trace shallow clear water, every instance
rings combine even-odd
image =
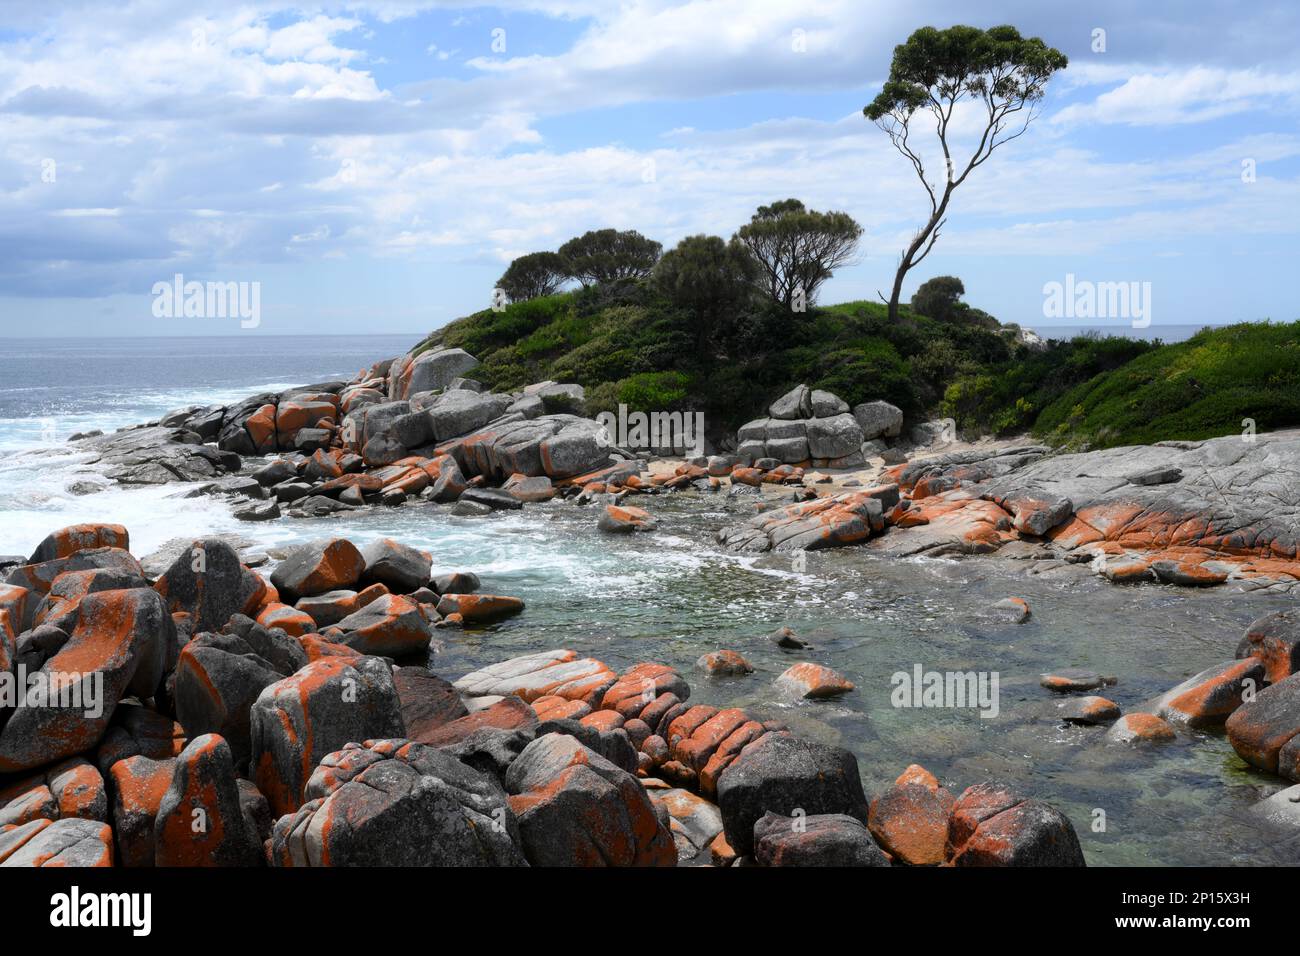
[[[1220,734],[1195,734],[1161,749],[1137,753],[1104,745],[1100,728],[1066,728],[1051,716],[1052,696],[1036,683],[1044,670],[1068,666],[1091,667],[1120,677],[1104,694],[1128,710],[1203,668],[1230,658],[1248,621],[1294,600],[1158,587],[1117,588],[1089,575],[1065,581],[1026,576],[1027,562],[985,557],[960,560],[885,560],[860,547],[812,553],[799,573],[788,555],[736,556],[717,549],[715,529],[749,513],[753,503],[692,494],[639,500],[661,520],[659,532],[627,537],[598,534],[594,510],[559,501],[476,519],[451,517],[446,507],[421,504],[323,519],[243,525],[216,499],[178,497],[185,486],[69,495],[65,487],[86,468],[64,450],[49,455],[7,454],[0,461],[0,553],[28,553],[49,530],[79,520],[115,520],[127,525],[140,556],[173,537],[222,532],[242,534],[257,551],[329,534],[345,535],[360,544],[375,536],[391,536],[434,553],[436,570],[475,570],[489,591],[520,596],[529,604],[525,613],[492,629],[439,632],[431,666],[448,678],[519,653],[563,646],[598,657],[617,669],[647,658],[675,665],[687,675],[698,702],[742,706],[856,753],[868,792],[883,788],[911,762],[922,763],[954,791],[990,778],[1051,801],[1072,819],[1093,865],[1299,863],[1300,843],[1281,844],[1240,817],[1243,810],[1281,781],[1245,769]],[[891,675],[919,664],[926,670],[997,671],[1000,681],[1000,715],[984,720],[974,710],[900,709],[891,706]],[[772,688],[772,679],[797,659],[830,664],[858,685],[852,693],[831,702],[785,702]],[[757,669],[745,678],[711,681],[692,669],[699,655],[718,648],[738,649]],[[987,605],[1010,594],[1026,598],[1034,612],[1027,624],[1009,625],[987,614]],[[811,651],[785,652],[766,641],[766,634],[785,623],[814,645]],[[321,367],[300,380],[320,379],[385,356],[366,354],[345,365]],[[1092,832],[1096,810],[1105,810],[1106,832]],[[169,393],[167,407],[201,400]],[[128,395],[125,413],[137,419],[139,402]],[[259,377],[240,394],[270,380]]]

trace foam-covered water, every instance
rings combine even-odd
[[[240,535],[251,550],[268,552],[324,535],[344,535],[359,544],[386,535],[431,552],[437,570],[474,570],[489,591],[521,596],[527,612],[493,628],[438,632],[431,666],[448,678],[519,653],[565,646],[619,668],[647,659],[670,663],[689,676],[695,701],[748,708],[758,716],[781,718],[802,734],[850,748],[858,758],[868,791],[882,788],[912,762],[922,763],[955,790],[992,778],[1052,802],[1072,819],[1091,864],[1300,863],[1300,850],[1256,829],[1242,813],[1280,781],[1244,768],[1220,733],[1198,733],[1157,751],[1135,752],[1104,746],[1101,729],[1064,727],[1051,716],[1052,698],[1036,683],[1043,670],[1079,665],[1117,674],[1121,681],[1105,693],[1128,711],[1193,673],[1231,657],[1244,627],[1255,617],[1293,603],[1290,599],[1159,587],[1116,588],[1090,576],[1067,582],[1024,575],[1025,563],[997,558],[884,561],[861,547],[812,553],[799,571],[785,555],[738,556],[719,551],[715,530],[751,512],[746,501],[686,494],[647,499],[662,528],[650,535],[610,536],[597,532],[595,511],[558,501],[480,518],[454,518],[447,507],[422,503],[317,519],[242,524],[220,499],[183,497],[193,486],[109,487],[81,496],[69,490],[76,482],[104,481],[62,438],[86,427],[112,428],[157,417],[175,406],[230,401],[258,391],[345,376],[410,344],[361,338],[326,342],[314,356],[284,346],[240,369],[241,357],[219,342],[208,355],[188,354],[190,342],[112,346],[107,358],[92,351],[37,356],[50,382],[33,386],[31,368],[12,375],[22,349],[5,353],[0,370],[0,553],[28,553],[54,528],[82,521],[114,521],[128,526],[135,554],[143,556],[169,539],[219,533]],[[899,709],[891,705],[891,676],[919,664],[928,670],[998,672],[1001,684],[1001,714],[988,720],[969,710]],[[774,693],[772,680],[800,659],[828,664],[856,683],[856,690],[835,701],[791,703]],[[699,655],[720,648],[738,649],[757,669],[746,678],[708,681],[693,669]],[[1035,613],[1025,625],[1004,624],[982,610],[1009,593],[1027,598]],[[776,648],[764,635],[787,623],[814,646],[796,655]],[[1097,809],[1106,810],[1106,832],[1091,830]],[[56,435],[43,434],[39,418],[54,418]]]

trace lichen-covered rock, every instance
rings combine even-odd
[[[833,867],[890,866],[889,858],[873,840],[868,830],[859,820],[844,814],[818,814],[790,817],[768,812],[754,826],[754,859],[760,866]]]
[[[207,734],[219,734],[226,742],[237,767],[247,766],[251,753],[250,711],[262,690],[294,672],[277,667],[261,656],[242,638],[236,635],[206,633],[197,635],[182,648],[176,668],[176,678],[173,692],[177,717],[188,737],[194,738]]]
[[[780,691],[794,697],[813,699],[823,699],[838,696],[853,690],[855,685],[837,672],[827,666],[806,662],[793,665],[776,678],[774,684]]]
[[[394,684],[397,691],[406,737],[419,742],[435,730],[462,717],[466,716],[468,712],[459,694],[449,682],[422,666],[397,667],[393,671]]]
[[[729,650],[720,650],[705,654],[697,660],[696,666],[712,677],[724,677],[741,676],[752,673],[754,669],[742,655],[735,651]]]
[[[457,689],[468,696],[501,695],[515,695],[528,702],[547,696],[557,696],[594,705],[615,682],[616,674],[602,662],[589,658],[579,659],[574,651],[565,649],[537,653],[511,659],[471,672],[453,683]]]
[[[242,565],[236,552],[227,541],[217,538],[195,539],[188,549],[181,553],[156,583],[155,588],[164,599],[170,612],[184,611],[192,616],[195,632],[220,630],[235,613],[254,615],[266,596],[266,584],[260,576]]]
[[[581,744],[575,737],[556,733],[536,738],[511,765],[505,780],[510,806],[518,820],[526,856],[531,864],[547,866],[674,866],[678,855],[668,824],[660,816],[636,778]]]
[[[66,527],[52,533],[41,542],[28,559],[27,564],[38,564],[57,559],[70,557],[80,551],[109,547],[130,551],[129,534],[123,525],[102,523],[86,523]]]
[[[355,649],[362,654],[400,658],[423,653],[429,648],[432,632],[424,610],[417,601],[404,595],[390,594],[378,598],[334,625],[330,630],[337,642]]]
[[[1300,670],[1300,612],[1288,611],[1274,612],[1264,616],[1251,623],[1237,649],[1236,656],[1239,660],[1253,656],[1264,663],[1267,682],[1275,684]]]
[[[1135,746],[1172,742],[1176,737],[1174,730],[1164,719],[1152,714],[1136,712],[1123,715],[1117,720],[1107,733],[1106,737],[1108,741]]]
[[[949,816],[955,801],[951,794],[927,771],[917,765],[911,765],[894,783],[891,788],[872,800],[869,813],[868,827],[880,846],[899,861],[913,865],[938,865],[944,861]]]
[[[1186,680],[1159,697],[1145,708],[1172,723],[1180,723],[1193,728],[1199,728],[1220,725],[1242,704],[1243,694],[1253,694],[1263,687],[1266,671],[1263,663],[1255,658],[1250,657],[1214,666]]]
[[[112,825],[116,842],[118,864],[127,867],[153,867],[155,858],[155,820],[175,775],[176,758],[158,760],[136,754],[112,763],[110,774],[113,785]]]
[[[261,842],[255,824],[244,813],[231,752],[224,739],[217,734],[205,734],[192,740],[176,760],[173,779],[161,802],[154,826],[155,866],[239,867],[260,865],[264,859]]]
[[[404,736],[399,700],[389,666],[377,657],[330,657],[317,659],[294,674],[264,688],[252,708],[250,723],[252,747],[251,768],[255,781],[277,817],[295,811],[303,802],[303,789],[313,769],[325,755],[351,742]]]
[[[39,687],[28,686],[23,704],[12,713],[0,733],[0,773],[30,769],[93,749],[103,735],[121,698],[131,693],[142,698],[152,697],[162,681],[169,647],[175,642],[175,625],[158,594],[149,588],[98,592],[86,596],[81,602],[78,624],[68,641],[42,665],[43,685],[58,685],[52,698]]]
[[[270,859],[277,866],[526,866],[520,847],[519,828],[502,787],[492,776],[475,771],[444,751],[399,739],[351,743],[323,758],[306,786],[307,804],[276,822],[271,840]]]
[[[856,758],[846,750],[803,740],[786,733],[767,733],[748,745],[720,775],[717,782],[718,804],[722,813],[728,842],[739,855],[752,855],[755,824],[768,810],[788,817],[798,809],[809,815],[844,813],[866,824],[869,807],[863,791]]]
[[[515,597],[498,595],[442,593],[436,608],[438,614],[444,617],[458,613],[465,622],[488,623],[521,612],[525,606],[523,600]]]
[[[1288,746],[1300,733],[1300,674],[1294,674],[1260,691],[1253,701],[1243,704],[1227,719],[1226,728],[1228,739],[1239,756],[1252,765],[1271,772],[1287,774],[1292,779],[1300,779],[1300,764],[1295,763],[1296,746],[1287,751]],[[1284,750],[1292,757],[1291,762],[1280,759]]]
[[[966,789],[954,804],[949,820],[946,856],[953,866],[1085,866],[1084,857],[1075,831],[1069,820],[1053,807],[1040,801],[1024,799],[1006,788],[995,784],[982,784]]]
[[[0,867],[85,867],[104,868],[113,866],[112,830],[105,822],[75,818],[55,820],[37,819],[11,830],[0,831]]]
[[[294,548],[275,569],[271,577],[271,582],[285,599],[292,601],[333,591],[351,589],[360,579],[365,567],[365,559],[355,546],[345,539],[336,538],[316,541]]]

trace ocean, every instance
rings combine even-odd
[[[718,548],[715,531],[752,514],[752,504],[722,496],[668,495],[638,501],[661,521],[656,533],[621,536],[600,534],[593,510],[558,500],[479,518],[452,517],[447,507],[422,503],[318,519],[240,523],[221,499],[187,496],[192,486],[126,488],[108,485],[91,459],[65,442],[73,432],[135,424],[180,406],[229,402],[252,393],[342,377],[410,348],[417,336],[357,336],[307,339],[238,338],[88,341],[0,340],[0,554],[29,554],[48,532],[79,521],[112,521],[128,527],[133,552],[142,557],[169,540],[217,533],[235,536],[246,550],[275,556],[294,543],[339,534],[359,544],[389,536],[432,553],[435,571],[473,570],[489,592],[521,596],[525,613],[489,629],[439,631],[429,666],[447,678],[519,654],[565,646],[621,669],[644,659],[670,663],[689,678],[693,702],[745,708],[856,754],[868,793],[882,789],[912,763],[921,763],[954,792],[991,778],[1053,803],[1072,819],[1091,865],[1294,863],[1293,852],[1264,838],[1240,814],[1277,781],[1243,770],[1221,734],[1195,733],[1155,752],[1137,752],[1103,745],[1100,729],[1062,725],[1038,679],[1047,670],[1075,665],[1119,675],[1106,694],[1126,711],[1233,653],[1245,626],[1257,616],[1294,605],[1293,598],[1159,587],[1117,588],[1091,575],[1067,582],[1024,574],[1025,563],[999,558],[889,560],[860,547],[813,552],[797,567],[786,554],[735,555]],[[999,674],[1001,716],[986,720],[972,710],[902,710],[892,706],[893,676],[917,668]],[[771,683],[797,659],[827,664],[853,681],[857,689],[837,700],[783,701]],[[749,677],[709,681],[694,668],[699,655],[722,648],[738,650],[756,667]],[[1034,614],[1024,625],[1007,624],[982,612],[1008,594],[1027,599]],[[786,624],[813,646],[795,657],[765,636]],[[1103,833],[1091,828],[1099,807],[1110,823]]]

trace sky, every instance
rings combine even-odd
[[[1294,279],[1300,232],[1300,5],[1293,0],[1120,2],[796,0],[524,0],[486,4],[382,0],[330,3],[56,0],[22,3],[0,2],[0,336],[285,335],[426,332],[490,304],[494,283],[511,259],[598,227],[634,228],[669,247],[696,232],[729,236],[761,205],[788,197],[851,214],[865,229],[857,258],[822,288],[820,302],[874,299],[891,285],[898,255],[929,210],[915,172],[862,112],[887,76],[893,47],[920,26],[1011,24],[1068,55],[1025,135],[1002,147],[958,189],[936,250],[906,279],[904,297],[932,275],[959,275],[968,301],[1003,320],[1033,327],[1076,322],[1045,315],[1048,283],[1138,282],[1153,325],[1300,319]],[[257,312],[167,316],[162,288],[182,282],[237,283]],[[958,113],[958,146],[973,147],[977,116]]]

